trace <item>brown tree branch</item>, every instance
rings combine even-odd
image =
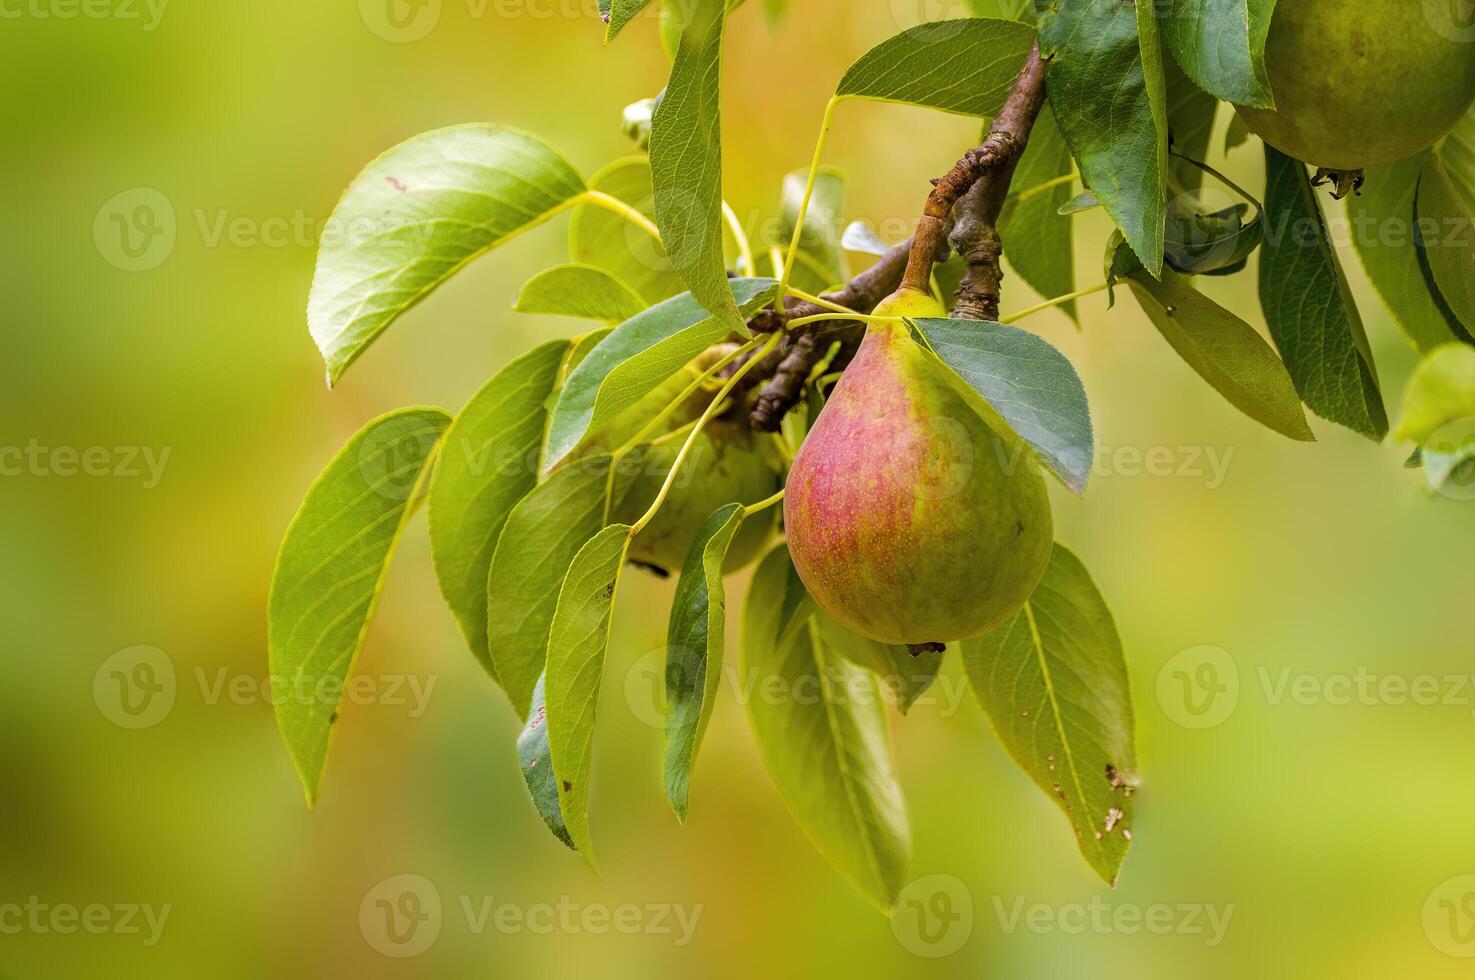
[[[1021,69],[1008,101],[992,124],[978,154],[992,146],[994,150],[987,164],[958,204],[950,243],[964,259],[967,269],[957,291],[952,317],[997,321],[1003,272],[999,263],[1004,247],[996,226],[1018,164],[1045,99],[1045,76],[1048,63],[1036,45]]]
[[[864,314],[901,285],[927,290],[934,262],[946,257],[950,242],[969,263],[952,316],[979,319],[997,319],[1002,245],[995,227],[1015,169],[1045,98],[1044,77],[1048,63],[1035,44],[1021,69],[1009,96],[982,143],[967,153],[946,175],[935,180],[913,238],[889,249],[874,265],[851,280],[846,286],[821,298]],[[804,381],[835,338],[850,341],[864,331],[859,321],[820,321],[786,339],[769,364],[761,364],[748,375],[753,380],[767,378],[750,412],[750,424],[759,431],[777,431],[783,417],[802,397]],[[827,311],[813,303],[786,303],[784,313],[768,308],[751,318],[748,326],[758,333],[784,328],[787,321]]]

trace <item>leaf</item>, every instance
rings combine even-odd
[[[312,807],[320,790],[332,727],[337,718],[344,686],[361,649],[380,596],[397,542],[421,497],[424,479],[451,418],[442,411],[429,408],[406,408],[381,416],[357,432],[313,483],[285,535],[274,570],[268,610],[268,645],[277,723]]]
[[[1252,327],[1193,288],[1189,279],[1166,267],[1157,281],[1139,268],[1127,280],[1147,315],[1177,353],[1235,407],[1253,419],[1290,438],[1303,441],[1315,441],[1291,378],[1276,352]]]
[[[497,676],[519,716],[526,719],[537,679],[543,673],[548,640],[555,613],[559,587],[581,546],[605,527],[606,491],[610,481],[611,457],[600,455],[574,460],[558,470],[517,504],[509,515],[494,552],[487,582],[488,647]]]
[[[1276,0],[1175,0],[1170,16],[1164,17],[1166,45],[1178,63],[1200,88],[1227,102],[1263,108],[1274,108],[1274,102],[1265,63],[1265,46]]]
[[[858,220],[847,226],[842,236],[842,247],[849,251],[878,256],[884,255],[890,248],[866,222]]]
[[[1172,148],[1189,159],[1202,162],[1207,158],[1211,135],[1217,112],[1218,101],[1193,83],[1172,60],[1168,58],[1165,62],[1168,131]],[[1202,182],[1203,171],[1179,158],[1170,158],[1170,181],[1175,180],[1186,191],[1197,191]]]
[[[531,710],[526,724],[517,741],[520,766],[534,804],[549,829],[559,840],[572,849],[574,845],[563,820],[559,805],[558,785],[552,765],[548,739],[544,688],[546,679],[539,675],[532,697]]]
[[[1471,222],[1475,213],[1475,197],[1463,195],[1440,155],[1435,153],[1425,159],[1417,186],[1417,242],[1441,297],[1457,323],[1465,327],[1475,327],[1475,225]]]
[[[1069,294],[1074,288],[1074,266],[1072,250],[1073,222],[1059,210],[1072,196],[1072,186],[1064,183],[1049,187],[1043,185],[1073,172],[1075,165],[1048,102],[1041,110],[1013,179],[1013,185],[1020,192],[1008,198],[997,227],[1006,244],[1005,258],[1025,282],[1040,295],[1048,297]],[[1077,303],[1073,300],[1061,305],[1061,311],[1078,323]]]
[[[680,821],[686,820],[689,783],[698,749],[712,713],[720,683],[725,644],[726,600],[721,571],[727,551],[743,519],[743,505],[730,503],[713,513],[695,537],[679,581],[670,614],[667,637],[665,757],[665,795]]]
[[[588,824],[588,783],[592,753],[595,718],[609,636],[611,614],[621,568],[625,560],[631,527],[611,524],[585,543],[574,559],[559,591],[557,609],[550,629],[545,683],[547,733],[560,810],[571,845],[593,866],[594,860]]]
[[[1114,885],[1129,846],[1133,819],[1134,721],[1125,658],[1112,616],[1090,575],[1075,555],[1057,543],[1039,586],[1020,612],[988,634],[961,644],[963,661],[973,690],[1004,747],[1030,778],[1059,804],[1075,830],[1082,855],[1103,880]]]
[[[517,312],[549,314],[615,323],[629,319],[646,309],[647,305],[641,297],[607,271],[591,266],[575,264],[563,264],[541,272],[523,286],[514,307]]]
[[[1081,0],[1069,3],[1052,0],[1051,8],[1041,13],[1040,44],[1043,53],[1055,56],[1047,80],[1047,90],[1059,124],[1089,188],[1096,194],[1145,266],[1156,276],[1162,264],[1167,131],[1165,81],[1157,26],[1151,3],[1124,4],[1115,0]]]
[[[1100,200],[1092,191],[1086,190],[1076,195],[1060,205],[1057,209],[1057,214],[1062,217],[1067,217],[1103,206]]]
[[[495,679],[496,675],[487,646],[487,578],[497,540],[512,509],[537,483],[539,449],[548,415],[546,405],[571,349],[568,341],[554,341],[541,346],[506,366],[470,399],[447,432],[429,494],[429,529],[439,585],[475,657]]]
[[[905,647],[884,644],[853,632],[826,614],[816,611],[814,615],[818,623],[820,641],[840,655],[874,674],[881,685],[903,714],[907,713],[934,681],[945,656],[943,651],[925,652],[914,655]]]
[[[905,879],[910,834],[903,800],[891,760],[885,714],[873,676],[822,644],[813,617],[795,620],[799,628],[786,629],[786,611],[802,606],[802,601],[790,602],[798,578],[782,545],[765,558],[752,579],[744,617],[743,674],[754,682],[755,696],[747,699],[748,716],[764,761],[785,804],[818,849],[857,890],[884,911],[889,912]]]
[[[647,304],[654,304],[686,290],[659,239],[627,218],[600,206],[581,204],[573,210],[569,230],[569,248],[571,257],[575,262],[603,269],[641,295]],[[591,189],[618,199],[652,220],[655,215],[650,165],[646,157],[632,157],[615,161],[596,173],[590,180]]]
[[[601,0],[601,14],[607,15],[607,28],[605,38],[605,44],[616,38],[628,23],[640,15],[652,0]]]
[[[799,245],[801,255],[810,260],[821,280],[817,289],[824,290],[839,285],[850,278],[842,245],[836,238],[841,219],[845,182],[843,174],[838,169],[825,167],[818,172],[805,217],[804,228]],[[791,242],[808,175],[808,171],[794,171],[784,177],[777,240],[773,244],[786,248]]]
[[[318,254],[308,307],[309,330],[326,362],[330,387],[394,320],[474,258],[553,216],[586,191],[583,179],[557,152],[536,137],[507,127],[479,124],[432,131],[400,144],[373,162],[354,180],[334,210]]]
[[[707,313],[689,293],[658,304],[616,327],[572,372],[553,411],[547,441],[547,462],[551,466],[563,459],[589,432],[594,432],[640,400],[695,357],[730,334],[730,322]],[[765,279],[734,279],[731,286],[745,316],[773,299],[776,282]]]
[[[1014,21],[976,18],[930,22],[910,28],[873,47],[848,69],[836,90],[836,98],[855,98],[904,103],[966,115],[989,116],[997,112],[1010,92],[1021,65],[1033,46],[1034,30]]]
[[[1398,432],[1398,439],[1423,445],[1442,428],[1452,423],[1475,419],[1475,348],[1461,343],[1450,343],[1435,349],[1423,359],[1411,378],[1404,395],[1402,420]]]
[[[1457,339],[1457,322],[1439,297],[1431,275],[1420,261],[1415,239],[1416,223],[1415,195],[1428,153],[1423,153],[1390,165],[1366,168],[1362,193],[1347,199],[1353,242],[1369,278],[1393,318],[1420,353]]]
[[[1378,442],[1388,433],[1388,423],[1363,325],[1333,250],[1320,208],[1306,173],[1305,166],[1267,145],[1266,240],[1260,260],[1259,292],[1268,325],[1302,400],[1316,413]]]
[[[1095,453],[1090,414],[1083,385],[1067,358],[1042,338],[1011,326],[989,322],[926,318],[910,321],[936,355],[964,385],[963,393],[981,397],[1039,456],[1044,463],[1071,491],[1083,494]]]
[[[721,141],[719,87],[722,43],[726,16],[724,0],[692,0],[666,91],[654,113],[650,147],[656,219],[673,265],[700,305],[730,329],[739,329],[742,321],[728,281],[723,248]]]

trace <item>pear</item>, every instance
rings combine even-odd
[[[1276,108],[1263,110],[1240,105],[1238,112],[1252,131],[1293,158],[1323,168],[1349,171],[1408,158],[1446,135],[1475,102],[1475,61],[1468,24],[1456,21],[1456,5],[1408,0],[1296,0],[1275,5],[1265,49],[1265,64]]]
[[[796,456],[787,483],[783,509],[789,550],[798,574],[819,606],[850,629],[887,644],[918,645],[967,639],[987,632],[1018,610],[1040,581],[1053,545],[1052,521],[1043,479],[1030,453],[996,416],[987,420],[950,385],[943,366],[911,338],[909,328],[901,321],[873,323]],[[929,294],[905,287],[876,307],[876,316],[941,317],[946,312]]]

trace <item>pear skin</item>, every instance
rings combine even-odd
[[[911,338],[907,325],[900,323],[872,323],[853,361],[844,372],[794,461],[784,500],[785,525],[792,562],[816,603],[854,631],[884,643],[910,645],[967,639],[987,632],[1018,610],[1040,581],[1052,550],[1053,526],[1044,482],[1034,458],[1012,433],[997,431],[951,387],[942,366]],[[877,316],[941,317],[946,311],[927,293],[904,289],[877,307]]]

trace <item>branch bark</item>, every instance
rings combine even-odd
[[[914,237],[890,249],[874,265],[851,280],[846,286],[821,298],[865,314],[901,285],[927,290],[934,263],[947,255],[950,244],[964,257],[969,267],[960,287],[953,317],[996,320],[1002,273],[998,262],[1003,248],[995,226],[1016,167],[1045,98],[1044,79],[1048,63],[1035,44],[1021,68],[1009,96],[981,145],[969,151],[947,174],[934,180]],[[802,397],[804,381],[835,338],[853,342],[864,332],[860,321],[820,321],[786,339],[770,365],[758,365],[749,378],[767,378],[750,411],[750,424],[759,431],[778,431],[782,418]],[[786,321],[827,311],[813,304],[797,301],[787,305],[783,314],[768,308],[749,319],[750,328],[760,333],[785,328]]]

